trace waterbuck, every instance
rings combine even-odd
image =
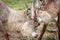
[[[5,3],[0,0],[0,31],[3,32],[7,40],[9,40],[8,33],[6,32],[22,32],[20,33],[24,36],[29,36],[36,37],[37,35],[38,34],[34,31],[36,30],[34,29],[36,24],[34,20],[34,17],[29,18],[29,16],[24,14],[25,13],[19,12],[17,11],[8,7]]]

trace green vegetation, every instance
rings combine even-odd
[[[56,40],[52,37],[47,37],[46,40]]]
[[[32,0],[3,0],[7,5],[13,8],[20,9],[24,9],[25,7],[25,3],[27,3],[29,7],[30,7]]]

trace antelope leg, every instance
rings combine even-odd
[[[42,40],[42,38],[46,30],[47,24],[44,24],[42,31],[42,33],[41,33],[39,38],[38,39],[38,40]]]
[[[8,34],[3,25],[2,21],[0,21],[0,33],[1,31],[6,39],[7,40],[9,40]]]

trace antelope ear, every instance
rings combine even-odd
[[[43,0],[45,4],[45,5],[49,3],[49,0]]]
[[[49,8],[47,7],[53,2],[55,1],[53,0],[43,0],[45,4],[45,10]]]
[[[45,4],[49,4],[55,0],[43,0]]]
[[[27,14],[28,6],[26,2],[25,5],[25,14]]]
[[[28,6],[26,2],[25,4],[25,8],[28,9]]]

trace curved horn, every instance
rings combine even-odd
[[[36,7],[39,8],[40,7],[39,2],[39,0],[36,0]]]
[[[34,10],[35,12],[34,0],[32,2],[31,10],[32,12],[31,11],[32,16],[31,16],[33,20],[35,15]]]

